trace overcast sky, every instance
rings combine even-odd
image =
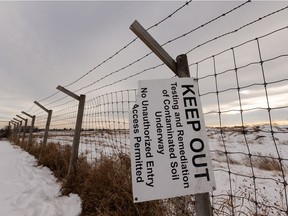
[[[136,18],[146,29],[167,16],[185,3],[184,1],[147,1],[143,2],[135,1],[47,2],[13,2],[0,2],[0,121],[10,120],[22,111],[35,112],[33,105],[34,100],[39,101],[57,92],[56,87],[60,85],[64,86],[74,81],[112,55],[135,38],[134,33],[128,28]],[[288,5],[287,1],[267,2],[252,2],[189,35],[168,44],[164,47],[173,58],[212,38],[240,27],[258,18]],[[245,1],[193,1],[169,19],[149,31],[158,42],[162,44],[193,29],[239,5]],[[228,48],[288,25],[288,9],[231,35],[218,40],[192,52],[188,53],[189,63],[195,62]],[[148,53],[149,49],[139,40],[138,40],[107,63],[93,71],[76,83],[67,87],[70,91],[75,91],[114,71],[119,69]],[[104,92],[135,88],[139,79],[171,78],[174,74],[165,66],[164,66],[110,87],[89,93],[88,97],[92,98]],[[77,92],[77,94],[84,93],[102,86],[116,81],[144,69],[161,63],[155,55],[151,55],[138,64],[109,77],[102,81]],[[278,42],[265,50],[277,49],[276,55],[288,53],[287,30],[282,34],[270,40]],[[287,83],[281,84],[275,94],[287,96],[285,87]],[[64,96],[61,92],[49,99],[42,101],[44,105]],[[287,63],[279,73],[280,79],[287,78]],[[207,112],[214,103],[204,102]],[[276,106],[287,106],[284,101]],[[286,114],[285,120],[288,120],[287,111],[284,110]],[[239,61],[245,61],[244,55]],[[272,72],[277,76],[277,72]],[[234,99],[229,102],[233,103]]]

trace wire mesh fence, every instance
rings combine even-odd
[[[211,194],[214,212],[218,214],[236,215],[242,212],[259,215],[264,214],[285,215],[287,211],[287,178],[288,160],[287,155],[288,151],[287,144],[288,137],[287,118],[287,84],[288,80],[287,69],[287,56],[288,51],[286,47],[273,53],[264,51],[269,50],[265,41],[269,37],[288,37],[287,26],[251,40],[194,63],[190,65],[191,74],[198,80],[200,96],[202,101],[209,139],[218,189]],[[135,102],[136,89],[119,91],[105,94],[92,99],[86,102],[80,148],[80,153],[85,155],[89,161],[94,161],[102,155],[112,155],[120,152],[129,153],[129,111]],[[51,126],[50,141],[58,141],[62,143],[72,143],[73,133],[77,110],[77,103],[54,113]],[[41,129],[45,124],[46,114],[38,117],[37,125]],[[270,44],[275,48],[278,44]],[[245,55],[245,61],[241,55]]]
[[[241,213],[261,215],[287,215],[287,135],[288,131],[287,124],[288,104],[284,101],[287,96],[287,83],[288,79],[287,68],[287,45],[277,44],[277,38],[288,36],[287,25],[269,33],[218,53],[195,63],[191,64],[191,71],[194,77],[198,80],[200,93],[206,122],[214,127],[208,129],[210,138],[211,152],[215,167],[215,173],[218,179],[219,189],[212,194],[212,200],[218,213],[232,215]],[[274,42],[267,45],[266,41],[272,38]],[[224,199],[228,204],[223,206]]]
[[[288,38],[288,26],[282,26],[246,41],[229,47],[200,60],[196,51],[202,47],[229,36],[236,34],[245,29],[286,10],[288,5],[269,13],[233,30],[215,37],[195,46],[189,47],[187,52],[191,74],[198,81],[200,96],[202,103],[216,179],[217,189],[211,195],[212,205],[215,215],[288,215],[287,183],[288,165],[288,72],[288,45],[283,38]],[[85,156],[89,162],[97,161],[102,155],[112,155],[119,152],[129,154],[129,111],[134,104],[137,93],[136,89],[126,89],[125,85],[116,91],[109,91],[116,85],[130,79],[148,72],[158,70],[163,64],[147,65],[128,76],[118,76],[119,72],[126,71],[143,60],[152,53],[149,53],[99,78],[77,88],[74,92],[84,92],[90,97],[86,102],[82,127],[79,153]],[[48,141],[71,145],[73,138],[78,107],[78,102],[56,92],[38,102],[46,102],[45,106],[53,110]],[[163,46],[174,43],[239,9],[251,1],[246,1],[215,18],[174,38],[167,41]],[[34,135],[35,141],[42,142],[47,114],[41,110],[32,107],[29,111],[36,115],[36,129]],[[135,39],[104,61],[65,87],[71,87],[114,58],[133,43]],[[148,29],[156,27],[191,3],[190,1]],[[117,74],[114,81],[108,80]],[[28,126],[32,121],[28,119]]]

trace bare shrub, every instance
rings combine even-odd
[[[258,199],[257,204],[257,210],[255,201],[256,202],[252,195],[254,190],[252,186],[246,186],[244,191],[240,186],[239,189],[233,192],[233,194],[223,194],[220,196],[214,198],[213,213],[215,215],[223,215],[248,216],[258,216],[283,215],[287,215],[284,210],[286,204],[283,203],[282,206],[278,206],[271,202],[267,199],[267,195],[262,192],[261,190],[257,190],[257,195]],[[281,198],[284,202],[283,192]]]

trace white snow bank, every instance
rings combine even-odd
[[[0,140],[0,216],[41,216],[39,215],[47,216],[77,216],[81,211],[81,200],[77,195],[73,194],[68,197],[66,196],[59,196],[60,185],[56,182],[56,178],[52,175],[50,170],[45,167],[39,167],[35,166],[36,162],[35,158],[23,151],[19,147],[13,146],[8,142]]]

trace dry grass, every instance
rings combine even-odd
[[[93,163],[88,163],[86,159],[83,155],[78,158],[76,171],[72,177],[68,179],[66,178],[69,162],[71,147],[66,145],[61,145],[58,143],[48,143],[41,151],[41,144],[34,143],[27,151],[38,159],[38,165],[47,166],[62,184],[61,195],[67,195],[71,193],[75,193],[79,195],[82,201],[82,211],[81,216],[100,216],[113,215],[117,216],[138,215],[153,216],[176,215],[180,212],[184,215],[191,215],[194,209],[190,207],[195,204],[191,197],[183,198],[178,198],[140,203],[133,203],[131,176],[131,168],[129,155],[121,153],[110,156],[103,156]],[[27,146],[27,142],[20,145],[25,150]],[[183,203],[187,203],[184,207]]]
[[[71,153],[71,146],[65,145],[64,146],[59,144],[52,143],[48,143],[45,148],[42,149],[41,156],[42,157],[38,158],[38,163],[41,165],[46,166],[51,170],[52,170],[55,176],[60,179],[64,179],[66,177],[69,164],[69,161]]]
[[[33,142],[33,144],[27,148],[27,142],[25,142],[20,144],[20,147],[27,151],[28,153],[32,155],[37,159],[38,165],[46,166],[47,167],[52,171],[55,176],[56,177],[61,180],[65,178],[66,176],[69,164],[69,161],[71,153],[71,146],[65,145],[61,145],[58,143],[49,143],[44,147],[46,148],[41,148],[41,144]]]
[[[78,194],[82,201],[82,211],[80,216],[104,216],[108,215],[123,216],[135,215],[160,216],[173,215],[178,216],[195,215],[195,202],[193,196],[178,197],[170,199],[133,204],[131,176],[131,168],[129,155],[115,151],[113,156],[108,156],[102,155],[102,157],[93,163],[88,163],[84,155],[79,156],[77,163],[77,170],[71,178],[67,179],[67,173],[71,151],[71,147],[67,145],[61,145],[58,143],[48,143],[41,151],[41,144],[34,143],[29,147],[28,152],[36,157],[39,165],[47,166],[59,180],[62,184],[61,195],[68,195],[72,193]],[[246,198],[251,196],[240,191],[233,195],[233,201],[226,197],[214,199],[214,215],[227,215],[234,213],[236,215],[254,215],[254,209],[248,209],[246,204],[251,202]],[[252,156],[252,165],[262,170],[277,171],[281,171],[280,162],[276,159],[260,156]],[[259,204],[259,210],[265,215],[269,215],[272,211],[269,206],[263,204]],[[240,162],[228,156],[229,164],[241,164]],[[221,161],[226,158],[224,154],[218,153],[217,158]],[[248,157],[243,160],[246,166],[250,166],[249,158]],[[19,145],[25,150],[27,146],[27,142]]]
[[[82,211],[81,216],[116,215],[158,215],[165,215],[166,209],[165,205],[160,201],[148,202],[134,205],[133,200],[131,187],[130,160],[129,156],[125,154],[120,154],[109,157],[107,156],[102,156],[97,162],[91,164],[87,163],[86,158],[82,156],[78,159],[77,166],[77,170],[71,178],[63,182],[62,191],[63,196],[71,193],[75,193],[79,195],[82,201]]]
[[[124,154],[120,154],[115,157],[107,157],[103,156],[97,163],[89,166],[84,160],[80,163],[78,165],[82,166],[79,172],[74,176],[74,180],[71,182],[79,181],[77,185],[79,191],[79,183],[81,188],[78,193],[82,200],[82,215],[122,215],[163,215],[162,212],[165,212],[165,206],[159,201],[150,202],[138,204],[134,204],[133,201],[131,188],[130,165],[130,160],[128,156]],[[71,188],[73,193],[74,192],[70,182],[66,182],[63,187],[65,192],[70,192]],[[89,172],[82,171],[85,170],[89,169]]]
[[[253,167],[263,170],[270,171],[281,171],[281,166],[278,159],[273,158],[272,155],[268,155],[267,157],[263,156],[260,154],[257,156],[253,156],[252,159],[252,163]],[[248,157],[246,157],[244,161],[244,162],[246,166],[250,166],[250,161]]]
[[[281,171],[281,167],[279,161],[279,160],[266,157],[257,157],[259,158],[255,159],[252,160],[253,166],[263,170],[272,171]]]
[[[214,215],[223,215],[228,216],[232,215],[237,216],[270,216],[274,215],[281,216],[287,215],[286,210],[286,205],[284,196],[283,191],[280,190],[281,200],[278,202],[267,199],[267,194],[262,192],[266,189],[262,189],[264,190],[259,189],[256,191],[258,200],[257,203],[257,211],[256,209],[254,195],[254,189],[252,185],[247,185],[243,191],[240,186],[238,190],[233,190],[233,195],[227,193],[226,195],[217,197],[214,198],[214,207],[213,211]]]

